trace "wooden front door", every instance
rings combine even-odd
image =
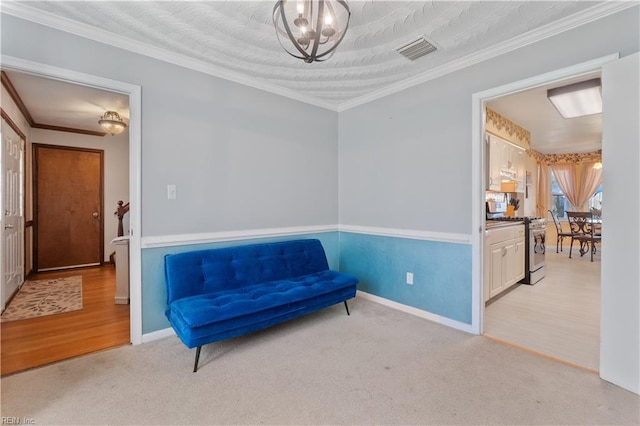
[[[103,231],[103,151],[87,149],[34,144],[34,189],[36,270],[40,271],[101,264],[104,258]]]

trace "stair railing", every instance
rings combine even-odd
[[[128,212],[129,212],[129,203],[123,204],[125,203],[121,200],[116,204],[118,204],[118,208],[114,214],[117,215],[118,219],[118,225],[117,236],[120,237],[124,235],[123,220],[124,215]]]

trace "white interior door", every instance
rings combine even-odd
[[[639,264],[640,254],[640,173],[638,165],[640,161],[640,129],[638,117],[640,117],[640,54],[636,53],[605,65],[602,69],[603,115],[603,191],[605,198],[602,215],[602,230],[601,333],[600,373],[603,378],[640,395],[640,268]]]
[[[7,300],[23,282],[24,278],[24,160],[25,141],[2,118],[1,130],[2,148],[0,152],[0,163],[1,167],[0,182],[0,203],[2,235],[2,241],[0,245],[1,269],[1,294],[2,310],[6,307]]]

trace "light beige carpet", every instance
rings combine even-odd
[[[203,347],[198,372],[193,374],[194,350],[187,349],[175,336],[135,346],[126,346],[66,361],[2,378],[2,415],[33,419],[35,424],[80,425],[102,424],[269,425],[456,424],[538,424],[542,425],[639,424],[639,396],[599,379],[597,375],[499,344],[483,337],[471,335],[359,298],[349,303],[352,315],[348,317],[342,304],[263,331]]]
[[[82,309],[82,276],[75,276],[71,277],[45,280],[29,281],[25,282],[1,316],[1,321],[5,322],[28,319],[31,318],[68,312]]]

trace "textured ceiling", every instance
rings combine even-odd
[[[336,109],[377,93],[403,81],[488,50],[495,46],[588,10],[602,2],[570,1],[410,1],[353,1],[349,2],[352,17],[349,31],[334,56],[326,62],[307,64],[286,54],[277,40],[272,22],[273,1],[145,2],[116,2],[98,1],[76,2],[32,2],[6,3],[4,11],[20,15],[30,11],[46,16],[50,14],[99,30],[92,33],[97,40],[101,37],[153,48],[155,52],[164,51],[205,65],[223,73],[287,91]],[[424,36],[438,47],[437,51],[413,62],[399,55],[395,49],[420,36]]]

